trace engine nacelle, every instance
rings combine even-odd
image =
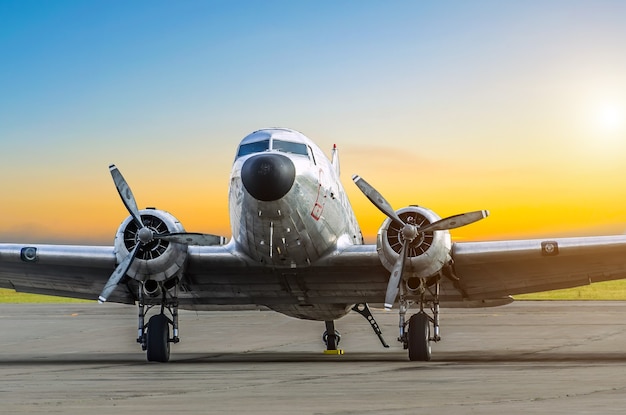
[[[451,249],[451,238],[448,231],[436,231],[420,233],[414,241],[410,243],[403,278],[406,282],[413,278],[428,278],[437,274],[451,259],[450,253]],[[402,247],[401,228],[388,217],[380,227],[377,237],[377,249],[381,262],[385,268],[391,272],[398,259]],[[400,218],[406,222],[408,217],[412,215],[418,228],[442,219],[431,210],[417,206],[410,206],[400,209],[396,212]]]
[[[183,270],[187,256],[187,245],[161,240],[156,238],[138,249],[136,257],[127,273],[128,276],[138,281],[152,280],[158,282],[165,281],[179,274]],[[173,216],[167,212],[155,209],[144,209],[139,212],[145,225],[156,234],[185,232],[182,224]],[[115,239],[115,252],[119,264],[133,249],[138,242],[138,227],[130,215],[122,223],[118,229]]]

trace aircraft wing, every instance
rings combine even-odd
[[[455,303],[461,300],[475,300],[475,305],[480,305],[482,300],[494,300],[493,305],[497,305],[499,300],[512,295],[575,287],[603,281],[626,279],[626,235],[608,236],[480,242],[454,242],[451,254],[454,265],[454,277],[441,280],[441,303]],[[326,275],[330,275],[328,286],[335,284],[335,293],[352,282],[354,290],[367,297],[369,302],[374,303],[383,299],[390,273],[381,266],[375,245],[353,246],[340,253],[328,257],[317,266],[327,268]],[[319,268],[315,273],[324,274]]]
[[[441,303],[457,306],[459,301],[465,301],[467,306],[486,304],[481,300],[494,300],[493,305],[502,304],[501,300],[511,295],[574,287],[602,281],[626,278],[626,236],[596,237],[500,241],[494,242],[465,242],[453,244],[454,278],[441,280]],[[306,269],[277,271],[248,264],[243,261],[234,269],[231,255],[222,256],[221,266],[207,247],[190,248],[190,263],[188,270],[190,289],[203,297],[204,303],[246,303],[269,304],[293,301],[293,297],[302,296],[312,303],[345,302],[366,302],[382,305],[390,273],[381,265],[375,245],[357,245],[327,256]]]
[[[503,296],[575,287],[597,282],[626,278],[626,235],[552,239],[516,240],[496,242],[472,242],[454,243],[452,251],[455,273],[458,280],[458,287],[468,299],[495,298]]]
[[[381,265],[375,245],[357,245],[329,255],[310,267],[298,270],[269,268],[255,265],[248,259],[224,246],[206,247],[190,247],[180,304],[230,305],[271,304],[292,303],[296,297],[305,297],[310,303],[355,302],[383,303],[389,273]],[[499,241],[495,242],[465,242],[453,244],[454,276],[457,280],[443,279],[441,289],[442,303],[469,300],[499,299],[511,295],[580,286],[595,282],[626,278],[626,236],[604,236],[598,237]],[[24,244],[0,244],[0,287],[13,289],[17,291],[95,300],[115,268],[115,255],[113,246],[28,245]],[[136,295],[122,282],[109,301],[133,304]]]
[[[454,243],[451,254],[454,262],[454,275],[450,278],[443,278],[441,286],[441,305],[461,306],[481,306],[505,304],[506,296],[587,285],[591,283],[626,278],[626,236],[592,237]],[[381,264],[375,245],[357,245],[327,256],[306,269],[278,271],[247,264],[243,260],[235,269],[230,255],[223,258],[221,267],[205,247],[190,249],[190,264],[187,271],[190,289],[203,299],[204,304],[235,303],[277,304],[292,302],[295,296],[305,298],[312,303],[344,302],[349,303],[368,302],[374,305],[383,304],[389,273]]]
[[[109,246],[51,245],[47,244],[16,244],[0,243],[0,288],[13,289],[18,292],[22,292],[92,300],[96,300],[116,267],[115,247]],[[204,247],[188,263],[196,270],[198,266],[207,267],[202,274],[202,282],[206,284],[241,273],[245,276],[246,263],[237,255],[230,252],[223,246]],[[135,304],[136,294],[131,287],[122,281],[107,301],[130,304]],[[222,294],[228,304],[237,304],[241,301]],[[235,278],[229,284],[229,288],[236,287],[238,282]]]
[[[224,246],[190,247],[180,295],[181,304],[236,305],[292,303],[298,284],[305,284],[305,290],[313,296],[313,300],[327,302],[331,299],[349,299],[362,300],[356,284],[371,282],[372,274],[365,271],[378,263],[378,272],[373,274],[378,281],[373,290],[370,284],[366,294],[377,294],[386,285],[386,272],[380,265],[373,245],[369,249],[359,246],[343,255],[333,255],[330,260],[297,276],[289,269],[278,272],[274,269],[254,264],[244,256]],[[14,289],[14,291],[84,299],[96,300],[116,267],[116,258],[113,246],[93,246],[1,243],[0,248],[0,288]],[[107,301],[134,304],[136,296],[123,281]],[[348,280],[342,279],[341,275],[348,275]],[[349,278],[357,275],[361,277]]]
[[[116,260],[113,246],[87,246],[38,244],[34,245],[22,244],[0,244],[0,287],[13,289],[19,292],[24,292],[95,300],[114,269]],[[124,303],[133,303],[133,299],[126,290],[120,289],[115,291],[115,297],[112,301]]]
[[[184,297],[189,294],[193,297],[193,304],[214,305],[267,305],[296,304],[303,302],[312,304],[357,303],[366,301],[380,302],[384,296],[388,273],[381,264],[377,254],[375,245],[355,245],[341,251],[332,253],[308,267],[296,268],[279,268],[263,266],[226,247],[189,247],[189,257],[183,284],[185,288],[180,296],[182,304],[186,301]]]
[[[382,299],[389,275],[379,262],[375,245],[359,245],[330,255],[315,265],[295,271],[289,268],[279,269],[258,265],[235,250],[232,246],[190,246],[179,298],[182,307],[292,304],[301,296],[306,296],[310,303],[361,302],[365,299]],[[109,246],[92,246],[29,244],[4,244],[0,245],[0,287],[23,292],[92,300],[96,300],[116,267],[115,247]],[[107,301],[132,304],[136,301],[136,284],[126,284],[123,280]]]

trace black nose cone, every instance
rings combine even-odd
[[[251,157],[244,162],[241,172],[241,176],[243,184],[248,193],[257,200],[266,201],[274,201],[283,197],[291,188],[295,179],[295,167],[292,161],[288,157],[278,154],[260,154]]]

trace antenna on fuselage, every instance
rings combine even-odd
[[[333,166],[336,172],[337,176],[340,176],[340,165],[339,161],[338,150],[336,144],[334,144],[333,147],[331,154],[331,163]]]

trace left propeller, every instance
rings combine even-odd
[[[381,194],[361,177],[357,175],[353,175],[353,180],[357,186],[374,205],[384,214],[399,225],[402,245],[398,257],[392,269],[386,292],[384,306],[387,311],[391,309],[397,297],[405,268],[406,260],[409,254],[409,246],[420,234],[442,230],[447,230],[456,228],[467,225],[487,217],[489,213],[485,210],[465,213],[448,217],[420,227],[415,222],[413,218],[409,217],[406,222],[402,220],[391,206]]]
[[[167,232],[163,233],[156,233],[149,227],[143,223],[136,201],[128,184],[117,167],[111,164],[109,168],[117,190],[123,202],[138,228],[136,244],[132,250],[119,264],[111,275],[104,287],[98,299],[99,303],[106,302],[124,276],[128,271],[136,257],[138,249],[156,239],[159,239],[181,244],[190,245],[199,245],[203,246],[223,244],[225,240],[223,237],[209,234],[180,232],[172,233]]]

